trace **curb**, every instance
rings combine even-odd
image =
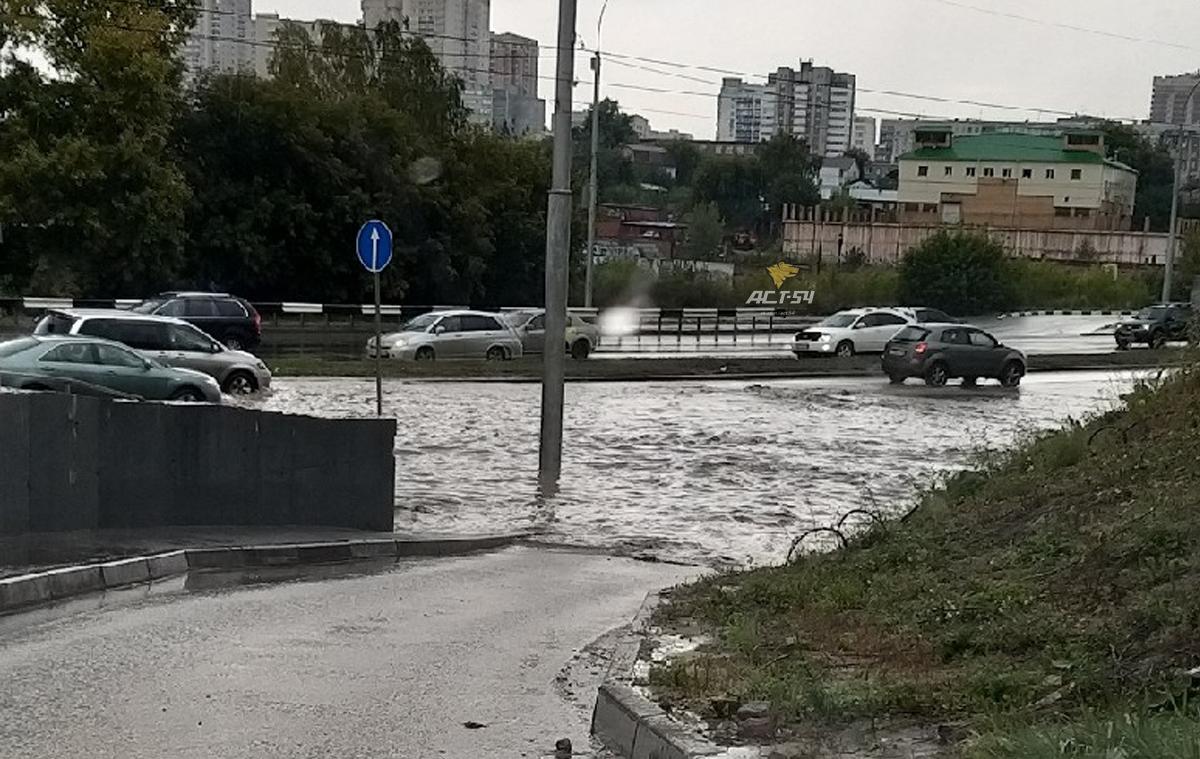
[[[159,581],[196,570],[218,570],[341,563],[368,560],[455,556],[507,547],[525,538],[525,533],[471,538],[371,540],[253,546],[183,549],[131,558],[49,570],[0,579],[0,614],[83,595]]]
[[[650,593],[632,622],[633,637],[618,644],[603,682],[599,688],[591,722],[591,734],[610,750],[627,759],[691,759],[695,757],[709,757],[724,753],[724,749],[700,737],[672,719],[657,705],[633,688],[634,670],[642,644],[648,633],[650,615],[661,601],[659,593]]]

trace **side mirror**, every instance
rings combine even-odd
[[[434,334],[438,334],[438,335],[442,334],[446,332],[445,326],[438,324],[434,329]]]
[[[219,342],[215,341],[210,344],[210,352],[216,354],[224,351],[225,349],[223,345]]]
[[[148,372],[153,369],[153,365],[147,361],[143,361],[141,368],[142,372]]]
[[[864,328],[866,326],[864,322],[858,321],[860,322],[856,322],[853,326],[852,329],[856,330]]]

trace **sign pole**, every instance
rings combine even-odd
[[[382,221],[370,220],[361,227],[356,238],[356,254],[361,264],[373,275],[374,297],[374,315],[375,337],[374,341],[376,408],[377,416],[382,418],[382,351],[381,288],[380,273],[390,263],[393,253],[393,237],[389,228]]]
[[[380,274],[377,270],[373,275],[374,283],[375,313],[375,376],[377,417],[382,417],[382,383],[381,370],[382,364],[381,356],[382,352],[381,347],[381,297]]]

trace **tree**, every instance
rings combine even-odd
[[[183,105],[179,89],[181,70],[176,54],[196,16],[186,4],[173,2],[108,4],[79,0],[10,0],[0,18],[0,39],[8,44],[0,70],[0,203],[0,222],[6,226],[4,261],[19,261],[16,277],[44,292],[68,295],[104,288],[107,292],[138,293],[158,285],[178,267],[182,251],[181,225],[189,188],[168,149],[172,125]],[[35,50],[49,64],[36,66],[21,56]]]
[[[867,174],[867,169],[872,160],[871,156],[860,148],[850,148],[844,155],[855,160],[857,170],[860,178],[866,179]]]
[[[904,255],[899,268],[901,297],[905,302],[941,309],[950,313],[971,316],[1001,310],[1011,305],[1012,296],[1008,284],[1006,255],[1003,246],[984,233],[965,231],[940,231],[911,249]]]
[[[772,236],[781,222],[784,205],[815,206],[821,201],[818,183],[821,159],[812,155],[805,141],[792,135],[780,133],[760,147],[757,157],[761,165],[763,184],[763,197],[770,209],[767,227]]]
[[[724,229],[718,207],[711,202],[695,206],[687,217],[688,233],[685,251],[689,258],[703,260],[711,259],[720,251],[724,236]]]
[[[1107,153],[1110,157],[1129,166],[1139,172],[1134,212],[1135,224],[1148,217],[1153,231],[1166,231],[1169,226],[1171,196],[1174,180],[1174,163],[1169,151],[1160,144],[1155,144],[1127,125],[1111,122],[1103,126]]]
[[[702,155],[697,147],[689,141],[681,140],[675,140],[666,145],[667,154],[676,171],[676,184],[691,185],[694,179],[697,170],[702,161]]]
[[[764,200],[762,194],[763,177],[759,160],[752,156],[719,156],[703,161],[696,174],[693,190],[693,205],[710,203],[715,204],[722,218],[734,229],[756,230],[764,213]]]

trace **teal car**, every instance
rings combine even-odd
[[[122,344],[95,338],[30,336],[0,343],[0,376],[5,386],[29,390],[59,390],[75,382],[93,388],[104,388],[115,393],[150,400],[221,403],[221,391],[216,381],[207,374],[187,369],[169,368],[139,355]]]

